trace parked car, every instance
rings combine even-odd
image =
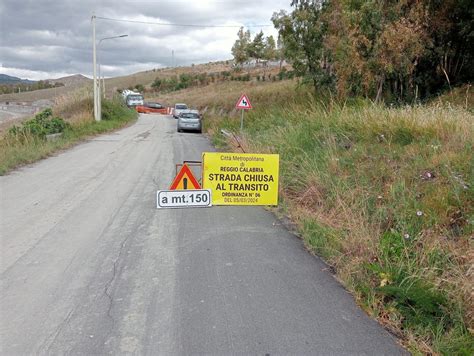
[[[166,114],[167,112],[167,108],[161,104],[156,102],[146,102],[142,105],[135,106],[138,113],[153,113]]]
[[[183,111],[188,110],[188,106],[186,104],[182,103],[176,103],[174,107],[173,113],[173,117],[176,119],[178,119],[179,116]]]
[[[177,132],[188,131],[196,131],[200,133],[202,132],[202,117],[197,110],[187,110],[180,113],[178,118],[177,127]]]

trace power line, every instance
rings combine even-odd
[[[183,27],[206,28],[234,28],[247,27],[245,28],[254,27],[269,27],[274,26],[270,24],[250,25],[243,26],[241,25],[208,25],[188,24],[168,23],[156,22],[142,21],[134,20],[118,19],[110,18],[106,17],[96,16],[96,19],[119,22],[135,23],[140,24],[144,24],[162,26],[176,26]]]

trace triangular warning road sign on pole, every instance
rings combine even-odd
[[[201,187],[197,180],[194,176],[188,165],[184,164],[181,169],[173,181],[169,189],[172,190],[190,190],[201,189]]]
[[[236,105],[236,109],[251,109],[252,107],[250,102],[248,98],[245,94],[243,94],[238,101]]]

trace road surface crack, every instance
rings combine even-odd
[[[73,314],[76,308],[72,308],[74,309],[71,309],[63,320],[58,326],[55,330],[55,331],[50,334],[45,341],[40,347],[39,350],[47,349],[43,352],[47,354],[50,353],[52,347],[56,341],[58,337],[64,328],[68,326]],[[39,354],[44,354],[41,350]]]
[[[110,294],[110,289],[117,276],[118,264],[122,255],[123,250],[130,236],[131,235],[127,235],[125,239],[122,242],[119,251],[118,255],[113,264],[113,269],[111,278],[109,280],[104,287],[104,293],[108,299],[109,300],[107,312],[107,315],[111,320],[114,325],[115,321],[115,320],[112,314],[113,302],[113,297],[111,293]]]

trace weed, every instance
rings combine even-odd
[[[303,86],[295,86],[294,81],[258,82],[251,83],[218,83],[205,92],[190,90],[169,96],[169,100],[187,102],[206,109],[205,127],[213,134],[213,140],[222,145],[225,140],[220,134],[220,128],[239,133],[239,117],[232,107],[243,90],[249,96],[254,109],[246,113],[243,133],[239,135],[250,151],[280,153],[281,203],[296,223],[307,245],[334,267],[340,280],[353,292],[362,306],[400,336],[414,353],[472,354],[474,350],[472,332],[474,328],[474,302],[472,298],[472,236],[474,224],[473,142],[474,130],[472,112],[461,106],[446,105],[438,101],[422,106],[385,107],[357,98],[339,104],[330,97],[315,97]],[[287,72],[281,71],[280,78],[287,77]]]
[[[49,134],[61,133],[67,128],[69,127],[69,124],[65,122],[62,118],[58,117],[53,117],[52,109],[48,108],[41,112],[36,115],[34,119],[28,120],[23,122],[22,126],[14,126],[9,129],[8,134],[12,140],[17,140],[22,141],[26,140],[27,136],[31,136],[36,137],[43,139]]]
[[[129,122],[135,119],[137,115],[135,111],[126,108],[122,102],[118,100],[109,101],[105,100],[103,103],[103,108],[104,120],[97,122],[92,119],[92,113],[87,110],[83,120],[73,121],[69,123],[59,118],[53,116],[53,111],[48,109],[37,115],[34,119],[26,121],[21,128],[17,127],[10,129],[9,133],[0,139],[0,176],[21,165],[31,163],[52,154],[58,150],[71,146],[85,137],[95,135],[122,127]],[[59,140],[53,141],[48,141],[44,139],[45,135],[50,133],[63,132],[63,136]],[[67,106],[67,100],[61,104]],[[74,101],[70,104],[75,107]],[[86,110],[89,106],[85,106]],[[78,99],[82,102],[83,99]]]

